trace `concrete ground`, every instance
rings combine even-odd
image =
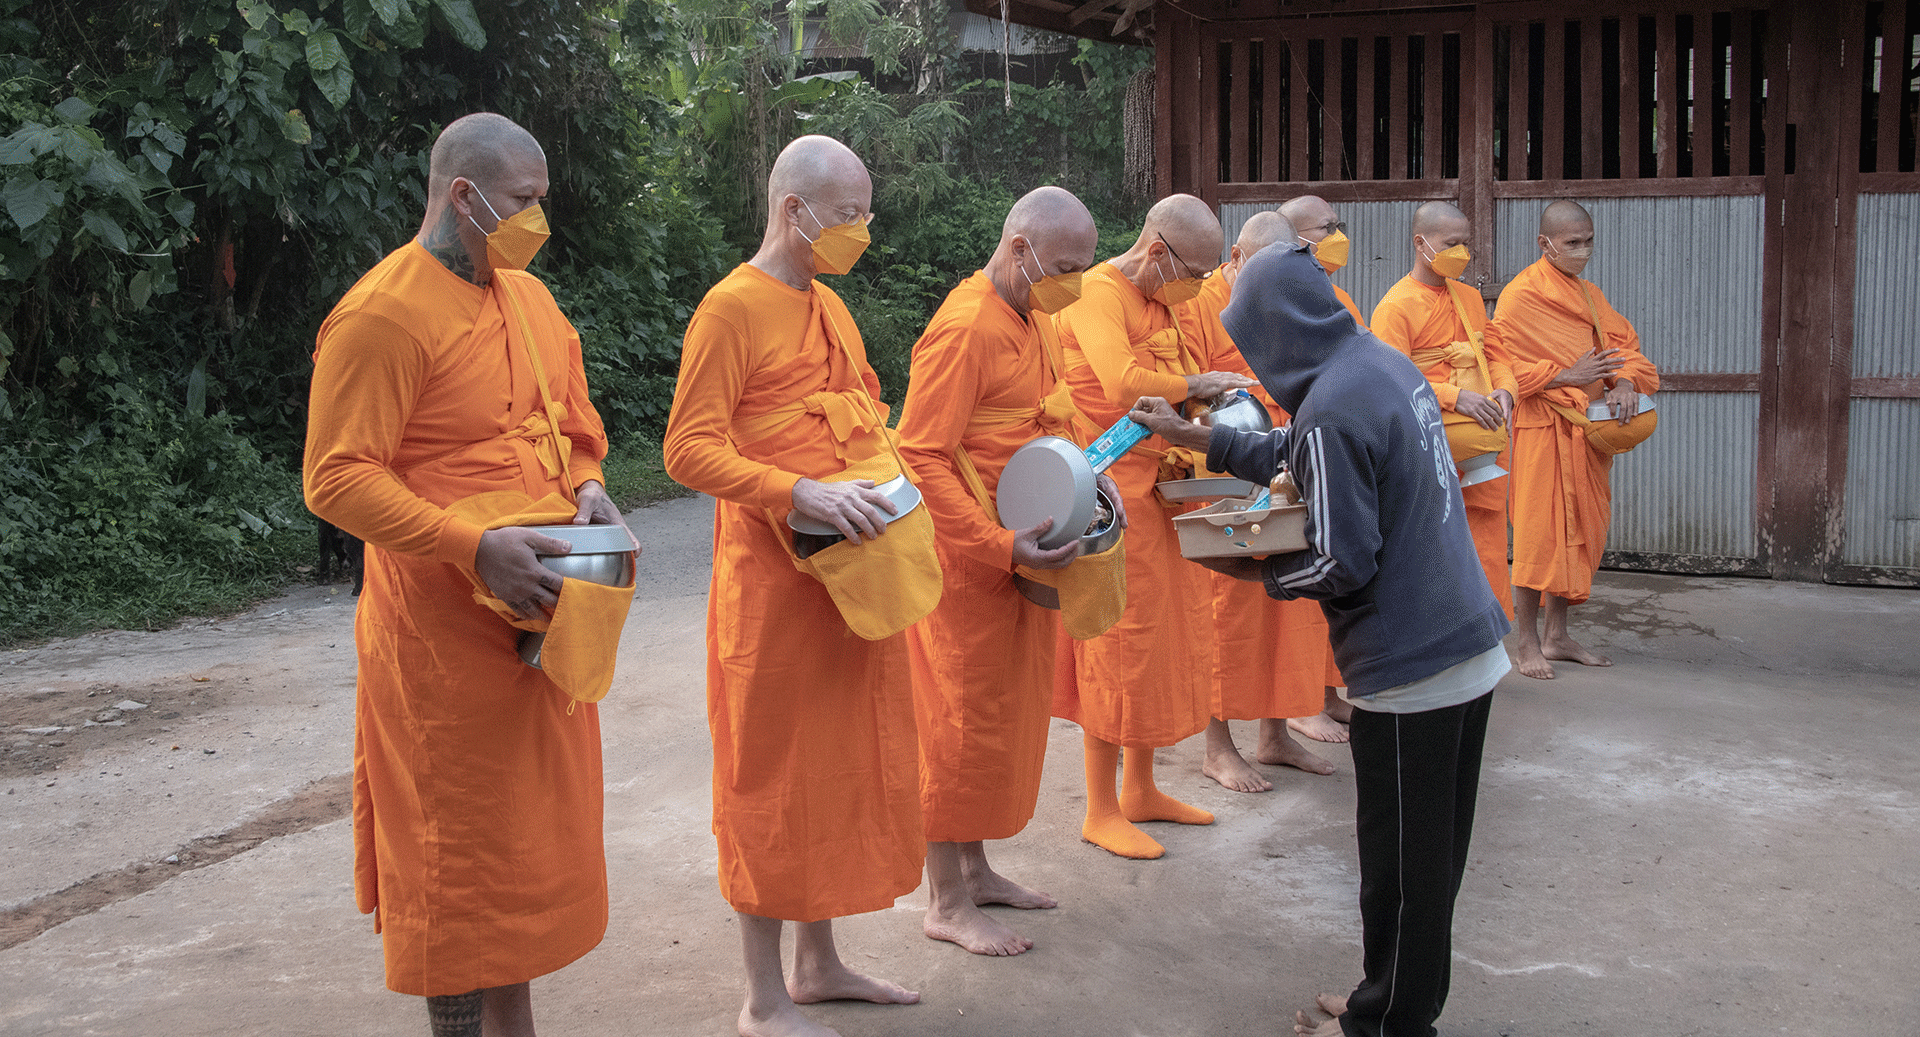
[[[1510,675],[1497,691],[1471,868],[1459,903],[1453,995],[1440,1026],[1444,1035],[1920,1035],[1920,593],[1609,572],[1576,619],[1576,634],[1615,658],[1611,670],[1566,666],[1552,683]],[[341,587],[303,589],[246,614],[155,633],[108,632],[0,655],[0,1034],[424,1035],[422,1002],[384,990],[378,938],[353,906],[344,776],[351,764],[351,600]],[[1078,839],[1082,800],[1078,729],[1056,721],[1039,811],[1028,831],[991,851],[1006,873],[1060,897],[1057,911],[1001,914],[1037,942],[1020,958],[984,959],[919,934],[925,891],[838,926],[848,962],[921,990],[921,1006],[826,1005],[810,1011],[848,1037],[876,1035],[1273,1035],[1318,990],[1346,991],[1359,975],[1350,760],[1343,746],[1316,746],[1340,771],[1328,779],[1269,767],[1274,792],[1234,795],[1201,776],[1198,739],[1160,752],[1164,786],[1219,815],[1211,828],[1151,827],[1169,849],[1162,861],[1123,861]],[[628,520],[646,547],[615,688],[603,706],[612,925],[596,952],[534,986],[540,1027],[547,1035],[730,1035],[740,1000],[735,923],[715,887],[703,705],[703,622],[711,503],[692,498],[636,512]]]

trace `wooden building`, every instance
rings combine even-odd
[[[1920,0],[1716,3],[1676,0],[1428,4],[1383,0],[1010,0],[1011,21],[1103,39],[1126,12],[1157,51],[1155,142],[1160,193],[1191,192],[1215,204],[1231,238],[1248,215],[1302,193],[1320,194],[1340,207],[1355,249],[1341,281],[1366,309],[1411,265],[1409,217],[1423,200],[1455,200],[1474,222],[1474,262],[1466,275],[1492,301],[1503,283],[1536,257],[1536,219],[1549,199],[1574,197],[1595,213],[1600,247],[1588,273],[1639,328],[1647,354],[1662,368],[1661,432],[1617,465],[1609,565],[1663,571],[1736,573],[1815,581],[1920,585],[1920,174],[1915,167],[1920,111]],[[974,11],[997,16],[999,0],[968,0]]]

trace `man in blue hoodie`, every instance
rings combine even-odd
[[[1295,1033],[1320,1037],[1431,1037],[1449,989],[1453,907],[1465,869],[1492,688],[1511,667],[1501,642],[1510,627],[1487,584],[1474,548],[1436,397],[1424,376],[1405,356],[1356,326],[1321,267],[1304,248],[1273,246],[1246,263],[1221,322],[1274,400],[1294,417],[1290,425],[1265,434],[1206,429],[1183,421],[1163,399],[1143,398],[1132,417],[1175,444],[1208,451],[1208,466],[1263,485],[1288,468],[1307,505],[1306,550],[1268,557],[1208,560],[1211,568],[1262,583],[1273,597],[1318,599],[1328,619],[1334,652],[1355,707],[1351,732],[1356,781],[1364,978],[1350,995],[1320,994],[1316,1005],[1329,1019],[1297,1013]]]

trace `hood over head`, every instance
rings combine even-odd
[[[1233,286],[1232,300],[1220,316],[1224,327],[1268,393],[1290,414],[1296,412],[1309,387],[1341,347],[1363,337],[1352,317],[1336,295],[1328,275],[1304,245],[1288,247],[1277,244],[1262,250],[1246,263]]]

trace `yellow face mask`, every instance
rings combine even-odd
[[[1463,274],[1471,259],[1471,255],[1464,244],[1458,244],[1432,255],[1429,260],[1431,267],[1435,273],[1444,278],[1457,279]]]
[[[1078,272],[1045,276],[1036,281],[1027,272],[1023,262],[1020,266],[1023,275],[1029,283],[1028,304],[1031,309],[1048,314],[1057,313],[1079,299],[1082,293],[1082,274]]]
[[[834,226],[826,226],[814,215],[807,200],[802,199],[803,205],[821,229],[817,237],[810,239],[817,272],[838,275],[848,273],[870,244],[870,237],[865,220],[858,220]]]
[[[1166,305],[1171,306],[1189,301],[1197,296],[1202,288],[1203,282],[1201,278],[1193,277],[1178,279],[1166,278],[1163,272],[1163,285],[1155,294],[1154,298]],[[1170,264],[1167,272],[1171,272]]]
[[[1350,241],[1344,231],[1336,230],[1317,243],[1314,249],[1315,256],[1325,270],[1330,274],[1346,265],[1349,257]]]
[[[469,213],[469,220],[486,235],[488,260],[493,269],[522,270],[533,260],[551,234],[541,206],[537,203],[503,220],[475,184],[474,191],[496,220],[496,228],[492,233],[485,232]]]
[[[1579,277],[1590,260],[1594,252],[1594,247],[1590,245],[1574,248],[1569,248],[1563,251],[1554,249],[1550,240],[1546,250],[1546,257],[1551,264],[1569,277]]]

